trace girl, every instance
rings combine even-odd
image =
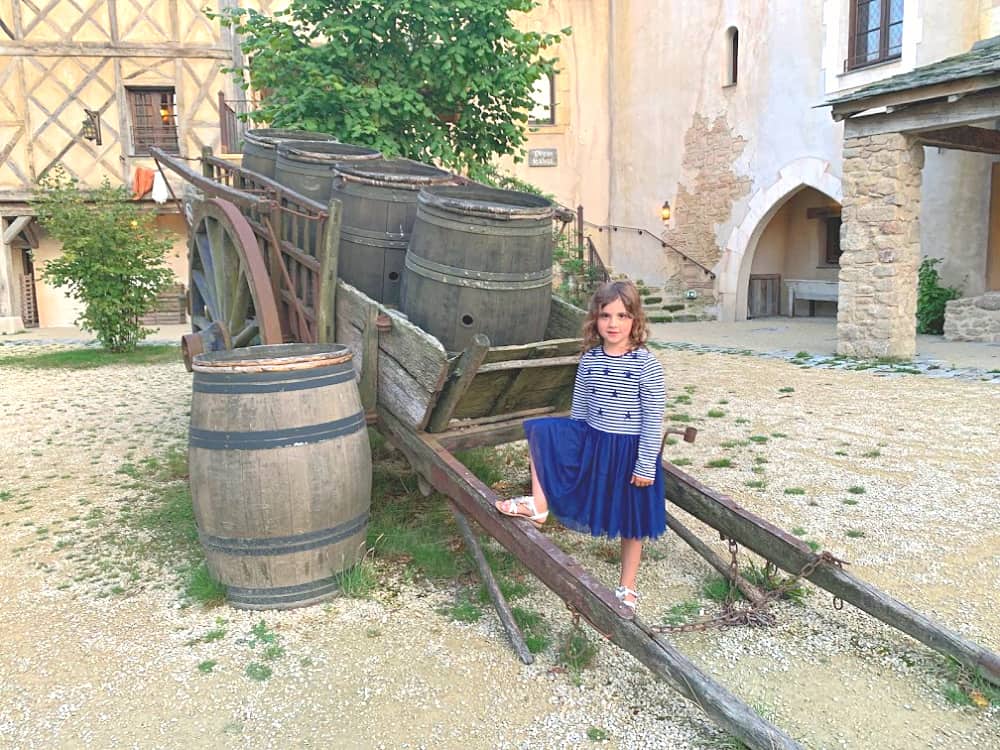
[[[541,528],[551,509],[564,525],[596,536],[621,537],[622,570],[616,597],[634,612],[637,603],[636,580],[644,538],[656,538],[665,531],[666,519],[663,481],[659,457],[665,401],[664,379],[661,364],[644,345],[648,334],[638,291],[631,281],[617,281],[603,284],[592,297],[583,333],[584,349],[576,375],[570,418],[550,417],[528,420],[523,423],[530,450],[532,494],[495,503],[500,514],[526,518]]]

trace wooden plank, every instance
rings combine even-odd
[[[1000,77],[992,75],[943,82],[930,85],[879,94],[832,105],[832,116],[835,121],[839,121],[854,114],[870,109],[905,105],[958,95],[965,95],[970,93],[1000,86]]]
[[[379,352],[378,363],[377,404],[393,413],[412,430],[423,430],[430,416],[437,394],[425,390],[402,365],[383,351]]]
[[[816,556],[805,543],[738,505],[730,498],[715,492],[664,460],[665,493],[668,500],[700,520],[792,574],[796,574]],[[1000,656],[938,625],[905,604],[845,571],[829,565],[820,565],[807,580],[884,622],[906,633],[932,649],[955,659],[971,669],[976,670],[993,683],[1000,685]]]
[[[503,370],[496,372],[483,374],[479,372],[454,410],[452,417],[462,419],[480,417],[495,414],[494,407],[502,393],[506,391],[517,375],[517,370]]]
[[[428,432],[439,432],[446,429],[459,402],[472,383],[478,369],[489,351],[489,339],[481,334],[476,334],[472,340],[472,345],[468,347],[455,364],[449,363],[448,381],[443,390],[428,424]]]
[[[379,335],[377,323],[379,313],[376,305],[370,305],[366,307],[367,315],[364,328],[361,332],[362,340],[362,363],[361,376],[359,382],[359,390],[363,407],[367,413],[375,411],[377,401],[378,369],[377,367],[378,357]]]
[[[544,409],[509,415],[506,419],[491,417],[465,425],[459,424],[444,432],[435,434],[434,437],[442,447],[451,452],[456,452],[479,447],[500,445],[524,439],[523,423],[525,418],[537,416],[568,416],[568,412],[559,413]]]
[[[494,413],[501,414],[544,405],[559,397],[567,391],[571,394],[577,368],[575,361],[572,365],[559,368],[525,368],[520,371],[515,379],[500,396],[493,409]]]
[[[329,202],[320,249],[320,263],[316,326],[318,341],[324,343],[334,341],[337,281],[342,214],[340,201],[334,199]]]
[[[569,365],[574,368],[579,364],[580,355],[578,353],[570,356],[555,357],[543,359],[532,359],[495,362],[482,365],[479,369],[479,373],[485,373],[505,371],[514,371],[527,369],[557,367]]]
[[[845,119],[844,139],[858,137],[890,133],[912,133],[917,131],[938,129],[975,123],[1000,118],[1000,92],[992,91],[985,93],[966,97],[955,103],[933,102],[915,105],[895,113],[854,117]]]
[[[259,197],[224,185],[206,177],[191,169],[183,162],[169,155],[156,147],[149,147],[150,154],[156,162],[174,172],[203,192],[208,196],[226,199],[241,208],[247,208],[261,210],[266,210],[270,203],[268,199]]]
[[[947,129],[919,132],[917,137],[924,145],[942,148],[960,150],[977,153],[1000,154],[1000,132],[979,127],[963,126]]]
[[[580,338],[583,324],[586,317],[586,311],[576,307],[553,295],[550,311],[550,315],[545,334],[546,339]]]
[[[522,562],[547,586],[605,637],[634,656],[681,694],[701,707],[712,720],[755,750],[801,750],[801,746],[785,733],[756,714],[751,708],[706,675],[694,664],[632,616],[608,588],[599,582],[575,560],[557,547],[529,522],[499,516],[492,504],[499,497],[478,479],[429,434],[415,435],[391,415],[380,409],[379,428],[400,448],[417,471],[439,491],[449,496],[460,510],[475,521]]]
[[[486,358],[485,363],[567,356],[574,354],[580,355],[581,349],[581,338],[566,338],[549,340],[523,345],[516,345],[496,347],[491,348]]]

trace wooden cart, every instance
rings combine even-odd
[[[528,345],[494,347],[481,335],[462,353],[448,353],[434,337],[336,277],[339,236],[339,204],[323,206],[261,176],[204,153],[199,171],[156,149],[150,149],[160,166],[183,177],[189,189],[184,201],[190,229],[192,334],[185,338],[185,351],[287,341],[343,343],[354,352],[362,400],[371,422],[406,455],[425,486],[449,496],[467,543],[479,550],[465,518],[471,518],[510,551],[577,614],[615,644],[629,652],[736,737],[754,749],[799,748],[799,744],[697,668],[658,631],[644,624],[615,598],[612,591],[526,521],[501,517],[493,507],[497,494],[476,478],[454,455],[455,451],[523,439],[523,418],[568,409],[579,351],[582,312],[554,298],[547,340]],[[1000,657],[935,623],[892,597],[846,572],[831,556],[815,553],[805,544],[664,461],[667,500],[786,571],[804,578],[1000,685]],[[669,525],[715,566],[728,569],[672,516]],[[516,648],[521,641],[498,591],[494,601]],[[482,559],[479,566],[488,588],[493,579]],[[521,657],[531,659],[522,643]]]

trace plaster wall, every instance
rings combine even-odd
[[[42,275],[46,262],[62,254],[62,244],[50,237],[43,234],[38,248],[34,250],[35,282],[39,316],[39,326],[44,327],[55,327],[72,326],[82,309],[81,305],[66,295],[64,288],[54,286],[42,279]],[[186,229],[183,219],[176,215],[162,215],[157,218],[157,225],[173,239],[173,244],[166,254],[167,265],[173,272],[177,282],[187,286],[188,268],[187,260]]]
[[[519,21],[518,25],[522,30],[554,33],[571,26],[572,33],[563,37],[559,44],[545,53],[558,58],[555,80],[555,124],[531,126],[525,149],[556,149],[557,167],[530,166],[527,159],[517,164],[511,159],[501,160],[501,168],[553,195],[560,204],[573,208],[583,204],[587,220],[602,225],[608,221],[609,119],[608,95],[610,56],[608,48],[609,5],[585,0],[544,0],[538,7]]]
[[[613,3],[612,154],[610,213],[613,223],[656,228],[659,206],[668,198],[674,208],[673,229],[686,213],[699,211],[699,204],[721,191],[728,193],[728,206],[723,215],[708,217],[703,230],[711,241],[713,257],[697,258],[711,267],[718,263],[729,235],[747,213],[752,196],[777,182],[784,166],[808,156],[837,165],[841,149],[841,127],[831,121],[828,110],[814,107],[823,101],[823,5],[786,2],[750,4],[729,0],[691,4],[658,0],[646,3]],[[664,252],[621,232],[611,247],[614,267],[652,283],[664,281]],[[727,140],[734,154],[729,174],[705,174],[687,158],[694,145],[688,136],[702,117],[712,123],[713,148]],[[739,30],[739,74],[736,86],[723,86],[727,59],[726,32],[732,26]]]

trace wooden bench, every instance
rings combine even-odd
[[[788,310],[790,318],[795,316],[795,303],[797,299],[809,300],[810,304],[810,317],[815,314],[815,301],[838,301],[838,282],[813,279],[785,279],[788,292]]]

